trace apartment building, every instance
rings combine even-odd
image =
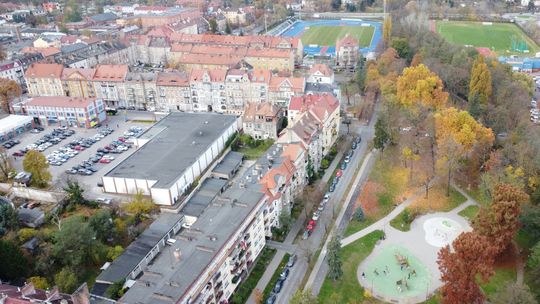
[[[170,72],[163,72],[158,74],[157,79],[158,99],[159,109],[167,111],[193,111],[192,106],[189,79],[189,74],[176,71],[172,71]]]
[[[327,154],[329,150],[336,140],[339,133],[340,123],[340,108],[338,99],[333,94],[322,94],[318,95],[314,94],[312,95],[308,95],[292,97],[288,109],[288,125],[293,125],[305,115],[305,113],[310,113],[317,123],[319,124],[322,144],[322,150],[323,154]]]
[[[303,57],[303,47],[301,41],[297,38],[262,36],[228,36],[205,34],[189,34],[182,30],[178,30],[173,27],[169,26],[167,31],[162,31],[158,36],[153,30],[145,35],[136,35],[125,38],[137,47],[141,60],[154,64],[163,63],[164,58],[171,62],[181,65],[186,70],[206,68],[217,69],[229,69],[239,65],[243,62],[256,69],[281,70],[293,71],[295,63],[301,62]],[[159,42],[153,42],[157,37],[160,37]]]
[[[279,128],[284,118],[282,109],[280,107],[269,102],[257,103],[246,103],[242,118],[243,124],[243,132],[251,136],[256,139],[262,140],[271,139],[277,139]]]
[[[117,106],[143,108],[150,110],[175,111],[215,112],[242,115],[245,105],[249,102],[268,102],[287,109],[291,97],[303,95],[305,91],[306,79],[299,77],[285,77],[272,74],[269,70],[251,69],[194,69],[189,72],[165,72],[161,73],[129,72],[128,65],[97,65],[95,69],[80,69],[65,68],[57,64],[37,64],[26,73],[30,96],[54,96],[95,97],[103,100],[110,106]]]
[[[336,64],[338,68],[353,68],[357,65],[359,56],[359,43],[357,39],[347,34],[346,36],[338,40],[336,44]]]
[[[95,97],[96,95],[93,83],[93,78],[96,71],[95,69],[81,69],[63,68],[61,77],[64,93],[65,96],[78,97]]]
[[[0,65],[0,78],[6,78],[14,81],[18,83],[24,91],[26,88],[26,82],[24,76],[24,74],[28,67],[33,63],[42,60],[43,56],[39,53],[30,53],[28,54],[23,54],[16,56],[10,60],[3,61]]]
[[[61,64],[32,63],[25,74],[25,77],[28,88],[28,94],[31,96],[65,96],[62,82],[61,80],[63,68]]]
[[[182,228],[177,235],[173,235],[168,247],[164,247],[161,252],[153,256],[152,263],[147,265],[141,275],[136,278],[135,282],[118,303],[224,303],[229,300],[237,287],[246,277],[249,270],[265,245],[265,236],[270,236],[274,227],[279,226],[279,214],[290,207],[296,189],[293,185],[300,179],[294,163],[306,163],[299,145],[287,145],[275,144],[250,167],[240,171],[242,175],[231,181],[208,178],[179,212],[192,220],[188,228]]]
[[[101,99],[109,105],[116,106],[116,105],[125,104],[126,93],[124,84],[128,71],[128,65],[97,65],[92,81],[97,98]]]

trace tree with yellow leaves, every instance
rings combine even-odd
[[[437,109],[441,108],[446,104],[449,94],[443,90],[443,84],[441,79],[436,74],[432,72],[422,63],[417,66],[405,68],[402,75],[397,79],[397,99],[400,105],[413,109],[420,106]]]
[[[405,167],[407,167],[407,162],[408,160],[410,164],[409,167],[410,171],[409,182],[411,182],[412,181],[413,173],[414,162],[419,160],[420,158],[418,151],[415,151],[407,146],[402,149],[402,156],[405,162]]]
[[[478,55],[473,64],[471,71],[471,76],[469,88],[469,100],[473,99],[475,95],[478,96],[478,100],[483,104],[486,104],[492,95],[492,81],[491,74],[487,65],[484,61],[484,57],[482,55]]]
[[[495,139],[492,131],[476,121],[467,111],[463,111],[450,107],[434,115],[435,121],[435,129],[437,146],[438,162],[444,168],[447,173],[447,195],[449,195],[451,181],[453,172],[457,169],[461,161],[466,158],[475,151],[480,151],[479,153],[486,151],[485,147],[490,147]]]
[[[390,14],[386,15],[383,25],[383,40],[386,46],[389,42],[391,37],[392,29],[392,18]]]

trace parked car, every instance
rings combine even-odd
[[[291,255],[289,258],[287,263],[286,266],[290,268],[293,267],[297,259],[297,256],[295,255]]]
[[[346,162],[342,162],[340,166],[341,171],[342,170],[345,170],[347,167],[347,163]]]
[[[101,204],[105,204],[107,205],[111,204],[112,200],[108,198],[99,198],[95,200],[97,201],[96,202]]]
[[[100,159],[99,163],[106,164],[110,163],[111,161],[109,159],[103,158],[101,159]]]
[[[357,148],[357,146],[356,142],[352,142],[351,148],[353,149],[353,150]]]
[[[320,216],[320,212],[318,211],[314,212],[314,213],[312,217],[312,220],[316,221],[318,220]]]
[[[281,272],[280,277],[281,279],[285,280],[288,276],[290,271],[289,268],[286,268]]]
[[[336,185],[332,184],[329,189],[328,191],[332,193],[333,192],[335,191],[335,186]]]
[[[281,291],[283,285],[283,281],[279,280],[276,283],[275,288],[274,286],[273,292],[277,294],[278,293]]]

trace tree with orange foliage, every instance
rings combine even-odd
[[[422,53],[418,52],[413,57],[410,66],[415,67],[423,63],[423,57]]]
[[[497,254],[501,253],[508,247],[518,230],[520,225],[519,220],[519,216],[521,212],[521,205],[525,203],[529,200],[529,196],[520,189],[508,184],[497,184],[493,192],[493,199],[491,204],[487,207],[482,208],[473,222],[474,229],[480,234],[490,239],[490,241],[497,249]]]
[[[493,273],[493,265],[496,249],[490,242],[489,238],[478,234],[474,232],[461,233],[452,243],[452,249],[447,245],[439,251],[437,261],[441,275],[441,279],[444,284],[441,289],[444,304],[459,304],[463,303],[474,304],[479,304],[484,303],[484,295],[479,286],[476,279],[479,274],[485,283]]]
[[[13,99],[21,95],[21,89],[19,85],[15,81],[5,78],[0,78],[0,101],[2,109],[6,114],[11,114],[11,109],[10,104]]]
[[[434,115],[435,121],[435,136],[437,144],[438,163],[447,173],[447,197],[450,193],[450,184],[453,172],[458,168],[461,162],[473,152],[486,153],[486,147],[490,147],[495,139],[492,131],[476,121],[467,111],[463,111],[450,107]]]
[[[397,101],[403,106],[410,108],[414,108],[420,106],[436,109],[440,109],[446,104],[449,94],[443,90],[443,84],[441,79],[436,74],[432,72],[423,64],[419,64],[418,66],[409,67],[404,69],[402,74],[397,81]]]

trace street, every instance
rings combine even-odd
[[[334,192],[332,193],[325,209],[322,213],[313,232],[309,238],[305,240],[298,239],[295,243],[294,240],[299,231],[304,229],[305,217],[304,212],[297,220],[284,243],[268,242],[267,246],[278,249],[278,252],[292,252],[298,256],[297,261],[276,299],[276,303],[281,304],[285,304],[289,302],[291,298],[298,289],[304,278],[308,269],[309,260],[320,247],[324,240],[326,242],[327,233],[335,224],[334,219],[338,214],[343,206],[341,205],[342,199],[346,198],[348,193],[357,194],[361,188],[360,186],[368,176],[371,166],[366,169],[360,177],[360,182],[352,186],[348,192],[349,185],[354,179],[355,173],[362,163],[374,134],[374,126],[376,119],[376,113],[368,126],[356,124],[352,124],[350,128],[350,136],[354,136],[361,135],[362,141],[356,149]],[[318,270],[312,283],[313,285],[314,294],[318,293],[327,272],[326,263],[321,263],[322,265]],[[348,208],[344,211],[338,226],[338,230],[340,234],[348,222],[353,211],[353,204],[348,204]],[[258,289],[263,290],[267,283],[264,277],[270,277],[276,271],[276,267],[269,266],[257,286]],[[332,178],[333,169],[335,165],[339,165],[340,156],[338,155],[321,181],[325,183]],[[247,303],[254,303],[254,297],[250,297]],[[341,128],[346,133],[346,127]],[[356,199],[356,194],[352,196]]]

